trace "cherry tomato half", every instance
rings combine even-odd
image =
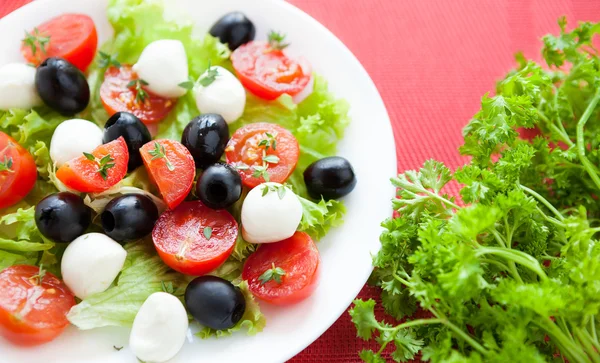
[[[84,72],[92,62],[94,58],[98,43],[97,32],[93,21],[89,16],[82,14],[63,14],[48,21],[40,25],[28,33],[29,35],[22,41],[21,52],[26,60],[31,63],[38,65],[44,60],[49,57],[60,57],[65,59]]]
[[[188,275],[202,275],[210,272],[222,264],[230,255],[234,248],[238,234],[238,227],[237,223],[231,214],[225,210],[214,210],[205,206],[199,201],[192,201],[183,203],[173,210],[168,210],[160,216],[153,229],[152,236],[155,247],[160,257],[167,265],[175,270]]]
[[[244,185],[252,188],[266,181],[265,173],[257,174],[256,168],[267,166],[268,181],[282,183],[291,175],[297,164],[299,156],[299,147],[298,142],[291,132],[280,126],[268,123],[253,123],[238,129],[232,136],[225,150],[227,163],[238,169]]]
[[[110,67],[106,70],[104,80],[100,88],[100,93],[101,101],[105,109],[111,116],[117,112],[129,112],[135,115],[145,124],[153,124],[165,119],[175,104],[177,99],[168,99],[155,95],[148,91],[144,90],[147,96],[143,98],[138,97],[138,92],[135,87],[129,87],[130,82],[140,79],[132,69],[131,65],[121,65],[121,67]]]
[[[0,272],[0,334],[11,342],[21,345],[37,345],[53,340],[69,325],[66,315],[75,303],[75,298],[64,283],[51,273],[45,272],[40,283],[38,266],[16,265],[7,268]]]
[[[32,155],[12,138],[3,132],[0,132],[0,209],[16,204],[28,194],[34,186],[37,176],[37,169]]]
[[[311,76],[309,68],[306,64],[302,65],[297,61],[286,56],[283,51],[271,48],[268,42],[262,41],[251,41],[239,47],[232,53],[231,58],[235,72],[242,84],[251,92],[264,99],[271,100],[276,98],[285,93],[293,96],[301,92],[309,83]]]
[[[126,174],[129,155],[126,143],[123,137],[119,137],[118,139],[99,146],[90,154],[95,157],[94,161],[89,159],[83,155],[69,161],[60,167],[56,173],[57,178],[70,188],[85,193],[98,193],[106,190],[120,182]]]
[[[292,237],[279,242],[263,244],[247,259],[243,267],[242,278],[248,281],[249,289],[256,297],[273,304],[282,305],[296,303],[311,295],[317,286],[320,256],[315,244],[308,234],[301,232],[296,232]],[[273,279],[263,282],[260,278],[266,271],[274,267],[283,269],[285,273],[281,278],[281,283]]]
[[[156,185],[164,200],[170,209],[173,209],[183,201],[189,193],[192,187],[196,172],[194,160],[192,156],[186,147],[177,141],[165,139],[159,139],[148,142],[140,149],[140,153],[149,176]]]

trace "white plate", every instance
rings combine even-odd
[[[371,254],[379,247],[380,222],[391,214],[390,200],[395,193],[387,179],[396,173],[395,147],[388,115],[376,88],[365,70],[349,50],[328,30],[309,16],[288,3],[278,0],[221,0],[217,1],[179,0],[169,2],[169,6],[184,11],[204,31],[224,13],[234,10],[244,11],[257,27],[257,33],[262,39],[270,28],[287,33],[292,52],[304,55],[311,63],[316,71],[327,78],[333,91],[350,102],[352,122],[340,147],[340,154],[351,161],[357,174],[358,181],[356,189],[346,199],[348,213],[343,226],[334,230],[318,244],[322,259],[322,273],[319,287],[309,299],[290,307],[274,307],[264,303],[260,305],[267,318],[267,325],[263,332],[249,338],[243,333],[226,338],[202,340],[194,337],[171,362],[282,362],[294,356],[314,341],[334,323],[355,298],[371,272]],[[104,363],[137,362],[132,353],[127,349],[128,329],[108,328],[82,332],[71,326],[67,331],[53,342],[34,348],[16,348],[0,338],[0,362],[38,363],[43,362],[100,362]],[[86,13],[95,20],[101,42],[109,38],[112,31],[105,15],[106,0],[37,0],[0,20],[0,65],[15,61],[23,61],[19,53],[19,46],[25,29],[30,29],[47,19],[66,12]],[[112,346],[126,346],[118,353]]]

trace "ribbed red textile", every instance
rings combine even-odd
[[[540,37],[549,32],[557,33],[556,18],[565,14],[571,23],[582,20],[600,20],[600,0],[288,0],[325,25],[344,42],[363,64],[375,82],[386,104],[394,129],[399,170],[415,168],[428,158],[436,158],[455,168],[465,162],[456,151],[462,140],[461,129],[479,107],[479,100],[485,92],[493,90],[495,81],[514,66],[513,54],[520,50],[528,57],[539,58]],[[295,363],[344,363],[359,362],[357,352],[370,345],[357,339],[348,315],[344,314],[324,335],[290,362]],[[0,16],[4,15],[30,0],[0,0]],[[377,297],[377,289],[365,287],[359,296],[363,298]]]

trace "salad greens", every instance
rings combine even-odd
[[[393,205],[400,217],[384,221],[380,252],[374,258],[375,269],[371,281],[382,288],[382,305],[393,318],[407,320],[397,325],[377,320],[374,314],[375,300],[356,301],[350,312],[360,338],[375,339],[381,348],[376,352],[365,350],[359,354],[365,362],[385,362],[382,354],[388,345],[393,346],[391,358],[397,362],[413,359],[418,353],[424,361],[481,362],[544,362],[548,361],[599,362],[598,314],[600,310],[600,243],[598,239],[600,211],[600,169],[599,135],[600,129],[600,60],[598,51],[592,44],[592,37],[600,33],[600,24],[582,23],[572,31],[566,31],[566,19],[560,18],[560,36],[544,36],[543,54],[547,67],[517,56],[518,67],[498,83],[495,96],[484,95],[481,109],[464,129],[465,143],[459,150],[472,158],[470,163],[453,173],[441,163],[430,160],[418,171],[408,171],[391,180],[399,191]],[[445,194],[444,187],[451,181],[461,182],[460,200]],[[538,128],[540,135],[530,140],[520,138],[519,128]],[[411,318],[419,307],[418,318]]]
[[[309,198],[304,183],[302,173],[307,166],[318,159],[335,154],[337,145],[349,123],[347,102],[334,98],[322,76],[314,75],[314,92],[298,105],[294,104],[290,96],[284,95],[273,101],[264,101],[248,93],[245,111],[241,119],[229,126],[231,132],[249,123],[268,122],[279,124],[292,132],[299,141],[301,153],[297,167],[287,184],[299,195],[304,210],[300,229],[317,239],[323,237],[330,228],[341,224],[346,207],[339,201],[314,201]],[[135,63],[145,47],[153,41],[161,39],[176,39],[182,42],[188,56],[189,73],[192,79],[197,79],[211,65],[232,69],[229,49],[211,35],[196,35],[191,22],[169,19],[163,8],[163,1],[145,0],[109,0],[107,14],[115,32],[113,38],[101,46],[96,61],[88,68],[88,81],[91,93],[90,105],[77,117],[94,120],[101,128],[109,117],[100,100],[99,90],[107,67]],[[45,240],[37,230],[33,216],[35,204],[46,195],[67,189],[55,176],[55,169],[50,159],[48,150],[54,129],[66,118],[42,106],[33,110],[16,109],[0,112],[0,130],[9,134],[33,154],[38,168],[38,179],[34,189],[24,201],[0,214],[0,268],[18,263],[37,264],[60,276],[60,258],[65,247]],[[176,293],[184,291],[188,281],[184,276],[168,270],[151,247],[151,241],[139,241],[126,244],[128,255],[125,266],[114,285],[104,292],[88,297],[73,308],[68,317],[73,324],[82,329],[113,325],[130,326],[140,306],[149,295],[166,287]],[[221,333],[206,329],[198,333],[200,337],[221,336],[243,328],[251,334],[261,331],[265,324],[264,317],[240,276],[243,262],[256,247],[246,242],[240,235],[230,259],[213,274],[226,278],[241,287],[246,297],[247,309],[243,319],[233,328]],[[122,193],[142,193],[151,197],[162,211],[165,207],[156,189],[149,180],[145,171],[141,167],[107,192],[84,195],[84,202],[98,213],[112,198]],[[180,140],[183,130],[190,120],[199,114],[192,92],[188,93],[179,99],[167,118],[160,123],[156,137]],[[237,203],[232,212],[238,217],[241,203]]]

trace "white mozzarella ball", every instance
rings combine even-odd
[[[20,63],[11,63],[0,67],[0,109],[7,110],[5,109],[16,108],[28,109],[43,104],[38,95],[35,85],[36,68]]]
[[[91,153],[94,149],[102,144],[103,132],[95,123],[81,119],[72,119],[63,122],[56,128],[52,137],[50,145],[50,156],[53,162],[59,167],[68,161],[83,155],[83,152]]]
[[[110,286],[121,270],[124,264],[127,254],[126,250],[119,244],[104,234],[98,233],[88,233],[77,238],[69,244],[65,251],[61,261],[61,272],[65,283],[69,288],[78,298],[83,299],[93,294],[103,292]]]
[[[291,237],[296,231],[301,220],[303,208],[297,196],[288,188],[276,183],[265,183],[256,187],[249,192],[243,203],[241,212],[242,232],[245,240],[252,243],[264,243],[277,242]],[[267,194],[263,196],[264,188],[268,188]],[[284,188],[285,192],[281,193],[279,188]]]
[[[219,66],[209,68],[212,71],[216,71],[217,75],[214,81],[207,86],[197,85],[194,90],[196,104],[199,110],[203,113],[213,113],[220,114],[228,124],[237,120],[243,114],[246,102],[246,93],[244,88],[238,79],[229,71]],[[208,70],[199,78],[201,79],[207,75]]]
[[[182,347],[186,338],[188,327],[188,318],[185,308],[178,298],[170,294],[163,292],[156,292],[149,296],[138,312],[134,320],[129,342],[131,349],[137,358],[145,362],[159,363],[167,361],[176,355]]]
[[[157,40],[146,46],[139,58],[133,69],[141,79],[149,83],[145,87],[151,92],[159,96],[167,98],[174,98],[182,96],[186,93],[186,89],[179,86],[180,83],[188,81],[188,66],[186,52],[182,43],[178,40]]]

